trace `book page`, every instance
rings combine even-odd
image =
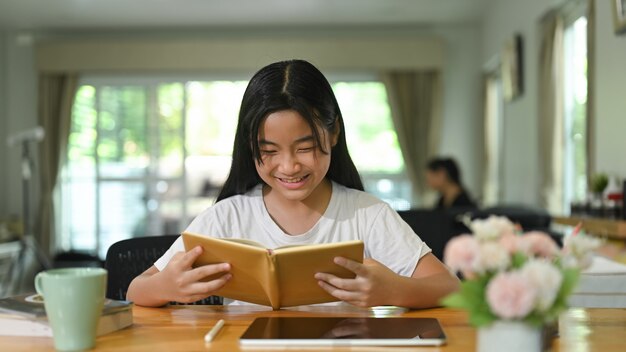
[[[265,249],[266,247],[259,243],[255,241],[246,239],[232,238],[221,238],[221,240],[242,244],[259,248],[261,248]]]
[[[364,245],[362,241],[351,241],[335,243],[299,246],[277,249],[275,253],[275,262],[278,279],[280,306],[285,307],[339,301],[320,287],[314,277],[315,273],[320,272],[329,273],[344,278],[355,278],[354,273],[337,265],[333,261],[334,257],[341,256],[362,263],[364,250]]]

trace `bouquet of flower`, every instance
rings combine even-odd
[[[579,226],[564,238],[564,246],[562,250],[547,234],[540,232],[521,233],[514,223],[503,217],[492,216],[486,219],[472,221],[470,227],[473,233],[455,237],[447,245],[444,252],[444,261],[453,271],[462,273],[465,279],[462,283],[459,291],[446,297],[442,302],[445,306],[464,309],[469,312],[470,323],[478,327],[488,325],[497,320],[514,320],[521,321],[537,326],[554,321],[563,310],[567,308],[567,299],[575,288],[580,271],[591,263],[591,252],[600,245],[600,240],[580,233]]]

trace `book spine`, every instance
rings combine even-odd
[[[281,302],[280,301],[280,294],[278,282],[278,271],[276,257],[275,253],[271,253],[271,254],[267,256],[268,260],[268,265],[267,290],[267,296],[274,311],[280,309]]]

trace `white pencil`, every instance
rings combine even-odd
[[[204,338],[205,342],[211,342],[220,331],[223,326],[224,326],[225,322],[223,319],[220,319],[212,329],[208,332],[207,333]]]

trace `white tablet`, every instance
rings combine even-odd
[[[433,346],[445,344],[446,337],[437,319],[431,318],[376,318],[372,317],[362,318],[316,317],[271,317],[267,318],[256,318],[240,338],[240,345],[257,347],[264,346]]]

